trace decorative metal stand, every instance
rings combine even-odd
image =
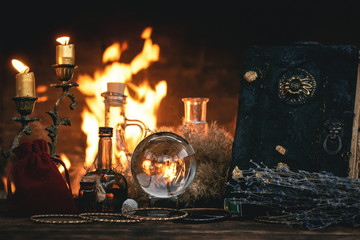
[[[14,97],[12,100],[15,102],[17,111],[19,112],[21,116],[19,117],[14,117],[13,116],[12,121],[20,122],[22,125],[21,129],[19,131],[16,135],[13,141],[12,148],[8,151],[3,151],[3,155],[5,159],[9,158],[11,155],[14,149],[19,145],[20,141],[21,138],[23,134],[29,135],[31,134],[31,130],[28,124],[31,122],[41,120],[38,118],[29,118],[28,115],[29,115],[33,112],[35,104],[35,101],[39,98],[33,97]]]
[[[48,143],[50,150],[50,155],[52,156],[59,157],[59,155],[55,152],[57,140],[58,128],[62,125],[66,126],[70,126],[71,122],[68,117],[64,117],[59,119],[59,108],[60,104],[64,97],[70,98],[72,102],[70,105],[70,109],[73,110],[77,107],[77,102],[75,96],[68,90],[72,87],[78,87],[79,85],[73,82],[68,81],[73,77],[74,69],[78,66],[67,64],[55,64],[53,66],[56,72],[57,76],[62,83],[52,84],[50,85],[51,87],[62,88],[63,92],[61,96],[58,99],[54,107],[54,111],[47,111],[46,113],[50,115],[53,121],[53,125],[49,126],[44,130],[48,131],[48,135],[52,141]]]

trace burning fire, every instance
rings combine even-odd
[[[4,186],[5,193],[6,192],[8,192],[7,183],[7,179],[4,175],[2,178],[2,179]],[[15,192],[16,188],[14,183],[12,181],[11,184],[11,189],[13,193]]]
[[[60,156],[61,159],[64,163],[67,169],[70,169],[71,163],[70,161],[65,154],[61,153]],[[58,168],[61,174],[62,173],[65,171],[65,170],[63,166],[61,165],[60,164]]]
[[[146,28],[143,32],[141,36],[144,40],[143,50],[128,64],[119,62],[122,52],[128,48],[127,42],[119,43],[115,43],[106,49],[103,56],[103,63],[112,62],[111,64],[106,65],[105,69],[95,71],[94,77],[87,75],[78,75],[79,90],[86,95],[85,101],[87,106],[82,113],[82,130],[87,136],[86,160],[85,161],[86,166],[91,166],[97,154],[98,132],[98,126],[104,126],[104,103],[100,93],[107,92],[107,82],[122,82],[126,83],[128,88],[124,89],[127,96],[126,115],[128,119],[136,119],[140,120],[146,124],[148,128],[152,129],[156,128],[157,121],[156,114],[161,101],[166,95],[167,89],[167,85],[166,81],[160,81],[153,90],[146,79],[138,86],[130,82],[133,75],[144,69],[148,68],[151,63],[158,60],[160,49],[158,45],[153,43],[151,37],[152,28]],[[129,127],[126,130],[126,141],[129,147],[130,152],[132,152],[137,143],[140,132],[137,128]],[[135,93],[134,97],[128,94],[130,89]]]
[[[128,47],[127,42],[123,42],[123,43],[121,46],[120,43],[115,43],[106,49],[103,55],[102,63],[103,61],[103,63],[119,61],[120,60],[121,52],[125,51]]]
[[[161,181],[165,180],[167,182],[165,183],[170,183],[174,180],[176,182],[179,178],[184,177],[185,173],[184,168],[185,164],[183,159],[177,159],[177,161],[173,161],[168,157],[164,157],[165,161],[160,162],[151,160],[144,160],[142,164],[142,167],[147,176],[155,176],[161,180]]]

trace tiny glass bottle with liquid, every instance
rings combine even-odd
[[[87,173],[82,179],[80,183],[79,197],[81,208],[80,206],[81,211],[94,212],[121,212],[122,203],[127,199],[127,183],[125,177],[121,174],[112,169],[112,133],[113,129],[110,127],[99,127],[99,136],[98,157],[96,161],[96,170]]]

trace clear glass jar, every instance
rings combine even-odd
[[[207,102],[209,101],[209,98],[181,98],[184,103],[184,112],[183,125],[184,125],[195,131],[207,132],[208,126],[206,119]]]

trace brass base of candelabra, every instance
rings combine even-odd
[[[19,131],[16,135],[13,141],[12,148],[8,151],[3,151],[3,155],[6,159],[11,156],[12,153],[15,148],[19,145],[20,141],[21,138],[23,134],[30,135],[31,133],[31,129],[28,124],[31,122],[38,121],[41,119],[37,118],[29,118],[28,115],[32,113],[34,109],[35,103],[35,101],[39,98],[33,97],[14,97],[12,100],[15,102],[17,111],[19,112],[21,116],[19,117],[13,117],[12,120],[18,122],[19,122],[23,125]]]
[[[64,64],[57,64],[53,65],[54,68],[57,76],[60,81],[69,81],[73,76],[74,70],[77,66],[76,65]]]
[[[35,101],[39,98],[33,97],[15,97],[11,99],[15,102],[17,111],[23,116],[24,115],[28,115],[32,113],[34,109],[35,103]]]

